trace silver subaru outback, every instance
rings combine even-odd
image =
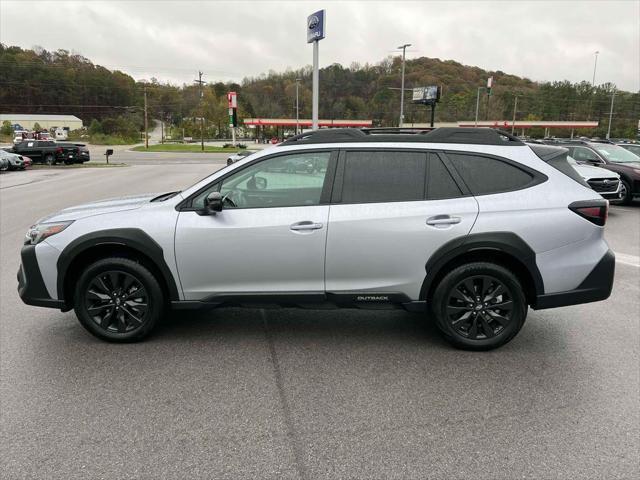
[[[567,161],[567,149],[545,145],[526,145],[508,134],[490,129],[441,128],[429,131],[335,129],[305,133],[229,165],[183,191],[102,201],[68,208],[38,221],[27,233],[18,277],[20,298],[27,304],[75,311],[83,327],[104,340],[120,342],[140,340],[150,334],[167,308],[181,309],[272,304],[289,307],[398,308],[431,316],[447,340],[459,348],[485,351],[509,342],[523,326],[529,308],[540,309],[604,300],[611,294],[616,259],[603,237],[609,204],[586,184]]]

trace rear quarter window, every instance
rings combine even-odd
[[[535,178],[533,174],[507,162],[496,158],[473,154],[447,153],[447,157],[451,160],[454,166],[471,192],[475,195],[491,194],[512,191],[526,188],[535,184]]]

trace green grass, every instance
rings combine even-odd
[[[150,145],[148,149],[143,146],[137,146],[132,149],[133,151],[142,152],[172,152],[215,153],[232,153],[243,150],[238,148],[226,148],[215,146],[204,146],[204,151],[201,150],[201,144],[153,144],[155,145]]]

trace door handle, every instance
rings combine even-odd
[[[450,225],[457,224],[461,222],[461,217],[445,215],[439,215],[428,218],[426,222],[427,225],[435,226],[442,225]]]
[[[300,231],[315,230],[323,228],[323,223],[317,223],[310,221],[304,221],[298,222],[290,225],[290,230],[296,231]]]

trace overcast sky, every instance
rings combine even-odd
[[[640,91],[640,0],[616,1],[359,1],[178,1],[51,1],[37,2],[0,0],[0,42],[30,48],[37,45],[49,50],[64,49],[80,53],[95,63],[125,71],[137,79],[154,77],[176,83],[191,82],[201,68],[207,81],[236,80],[269,72],[301,67],[311,63],[312,47],[306,43],[306,16],[318,9],[326,8],[327,38],[320,42],[320,66],[337,62],[347,66],[353,62],[378,62],[403,43],[413,44],[407,55],[409,59],[422,56],[453,60],[491,70],[500,70],[539,81],[553,80],[592,81],[594,52],[599,50],[596,83],[612,82],[623,90]]]

